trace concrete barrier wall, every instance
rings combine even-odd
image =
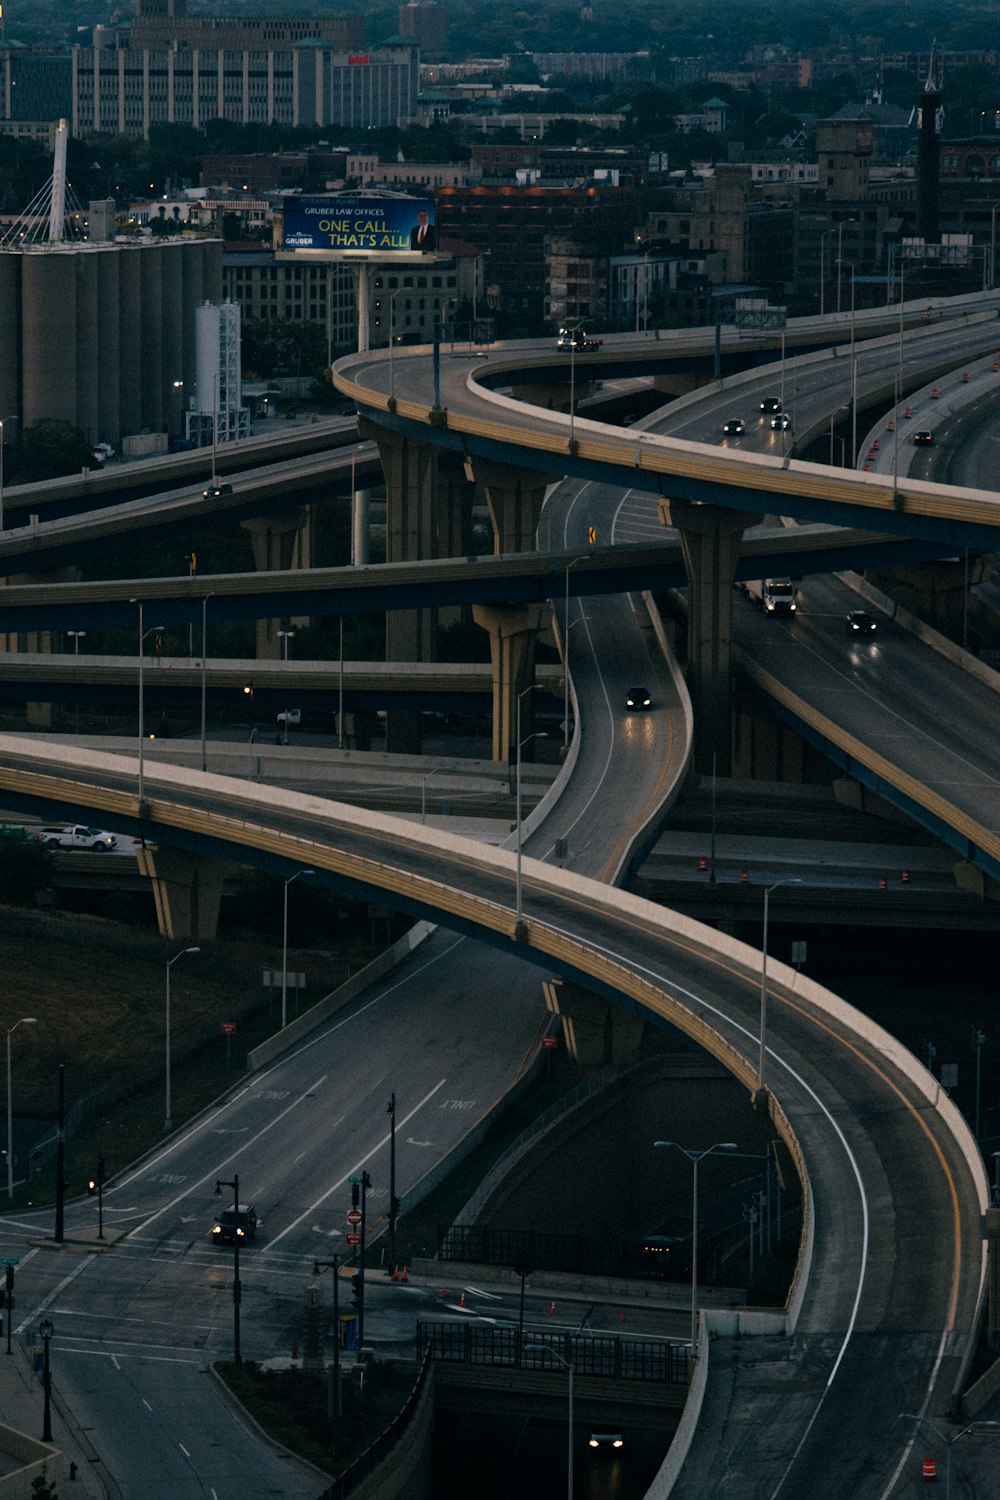
[[[62,1452],[55,1447],[35,1440],[14,1428],[0,1425],[0,1453],[21,1464],[16,1470],[0,1478],[0,1500],[33,1500],[33,1484],[39,1477],[54,1485],[60,1484],[64,1477],[64,1464]]]
[[[437,928],[428,922],[419,922],[384,952],[331,993],[247,1055],[247,1069],[252,1072],[260,1070],[337,1013],[372,985],[376,983],[410,955]]]

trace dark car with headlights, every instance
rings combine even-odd
[[[231,1244],[237,1241],[242,1244],[254,1238],[256,1234],[258,1220],[255,1208],[251,1205],[238,1207],[232,1206],[224,1209],[219,1213],[213,1226],[211,1234],[213,1242]]]
[[[847,613],[845,625],[846,631],[849,635],[866,634],[874,633],[877,628],[876,621],[865,611],[857,609]]]

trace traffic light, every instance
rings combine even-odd
[[[242,690],[244,695],[252,700],[254,693],[254,685],[252,679],[243,684],[243,688]]]
[[[360,1182],[356,1179],[351,1179],[351,1203],[352,1207],[357,1208],[360,1202]]]
[[[88,1195],[94,1195],[97,1191],[98,1184],[96,1176],[92,1176],[88,1177],[86,1186]]]
[[[12,1296],[14,1288],[14,1266],[7,1264],[5,1271],[5,1286],[8,1297]]]
[[[352,1298],[355,1309],[360,1311],[363,1305],[364,1293],[364,1272],[358,1269],[352,1281]]]

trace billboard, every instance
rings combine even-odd
[[[283,206],[283,246],[285,250],[314,250],[383,255],[396,252],[425,253],[436,249],[435,205],[433,199],[389,197],[327,197],[286,197]]]

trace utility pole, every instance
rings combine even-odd
[[[389,1186],[390,1196],[388,1236],[389,1242],[389,1269],[390,1275],[396,1268],[396,1224],[398,1209],[395,1187],[395,1135],[396,1101],[394,1090],[390,1097],[387,1110],[390,1120],[390,1181]]]

